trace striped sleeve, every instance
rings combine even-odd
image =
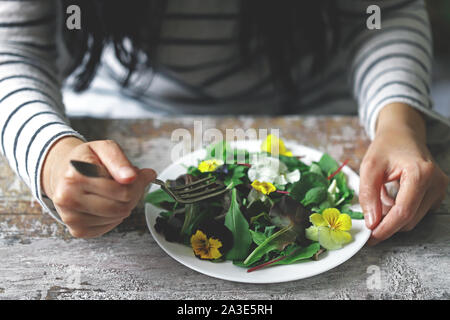
[[[34,0],[22,1],[0,0],[0,149],[12,168],[30,188],[33,195],[48,212],[55,218],[59,220],[58,215],[51,202],[43,193],[41,186],[40,178],[43,162],[48,151],[56,141],[65,136],[83,137],[69,126],[65,116],[61,93],[61,81],[55,66],[56,49],[54,36],[55,20],[55,3],[51,0]]]
[[[351,59],[350,80],[354,95],[358,103],[360,120],[372,140],[375,136],[376,120],[381,109],[390,103],[399,102],[405,103],[427,114],[432,105],[430,94],[432,56],[432,41],[430,25],[424,1],[398,0],[388,1],[358,1],[358,5],[351,8],[343,8],[342,17],[358,22],[354,30],[349,32],[345,41],[348,45]],[[380,8],[381,18],[381,29],[369,29],[366,24],[367,18],[371,15],[365,12],[369,5],[376,5]]]

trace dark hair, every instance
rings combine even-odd
[[[328,56],[335,46],[339,37],[338,26],[334,18],[336,13],[333,0],[310,0],[306,1],[292,0],[241,0],[237,34],[242,59],[249,63],[256,63],[255,52],[263,52],[262,56],[268,63],[273,81],[279,89],[292,92],[297,80],[290,70],[303,56],[312,55],[312,62],[310,72],[317,72],[322,68],[321,62]],[[160,38],[160,33],[167,6],[167,0],[64,0],[64,8],[74,4],[80,7],[82,15],[82,30],[64,30],[66,46],[73,55],[74,62],[69,71],[70,75],[75,72],[74,90],[82,91],[89,87],[99,65],[104,46],[109,43],[113,45],[117,59],[128,71],[128,75],[123,81],[122,86],[128,86],[130,77],[133,73],[141,68],[155,68],[158,62],[155,54]]]

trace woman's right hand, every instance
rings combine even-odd
[[[79,238],[91,238],[100,236],[116,227],[128,216],[141,199],[147,187],[156,177],[155,171],[151,169],[139,169],[133,166],[126,157],[118,144],[111,140],[86,142],[74,137],[65,137],[54,144],[46,157],[42,171],[42,186],[45,193],[53,202],[62,220],[67,226],[73,236]],[[88,162],[104,166],[108,171],[113,179],[101,178],[88,178],[78,173],[70,164],[70,160],[76,160]]]

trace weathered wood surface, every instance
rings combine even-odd
[[[117,229],[98,239],[87,240],[73,239],[64,227],[42,213],[38,204],[32,200],[29,191],[11,171],[4,159],[0,160],[0,299],[231,299],[235,298],[250,299],[380,299],[448,299],[450,295],[450,279],[448,275],[450,264],[450,200],[448,196],[440,208],[426,217],[413,232],[399,234],[375,247],[365,247],[346,263],[324,274],[294,282],[271,285],[248,285],[219,280],[195,272],[175,261],[162,251],[148,232],[143,212],[137,210]],[[171,134],[175,129],[184,128],[193,133],[194,121],[201,121],[202,129],[217,128],[223,131],[234,128],[279,129],[284,138],[328,152],[338,159],[350,158],[350,167],[357,171],[369,142],[355,117],[324,117],[236,118],[185,117],[160,120],[109,120],[77,119],[72,124],[89,139],[113,139],[120,143],[129,157],[137,166],[150,166],[159,172],[170,163],[170,150],[178,141],[171,141]],[[450,174],[450,148],[441,146],[432,152],[446,173]],[[373,278],[372,270],[379,270],[379,278]],[[380,279],[379,285],[373,286],[372,279]]]

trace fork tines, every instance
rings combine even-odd
[[[209,185],[210,185],[215,182],[216,178],[213,176],[208,176],[208,177],[197,180],[188,184],[183,185],[174,187],[170,187],[171,190],[176,191],[182,190],[193,187],[194,186],[199,185],[205,182],[206,182],[202,187]],[[208,181],[211,181],[209,184]]]
[[[218,182],[214,176],[210,176],[193,182],[189,184],[184,185],[175,187],[170,187],[166,185],[167,190],[169,191],[176,201],[183,203],[192,203],[207,199],[221,194],[226,191],[226,187],[223,183]]]

